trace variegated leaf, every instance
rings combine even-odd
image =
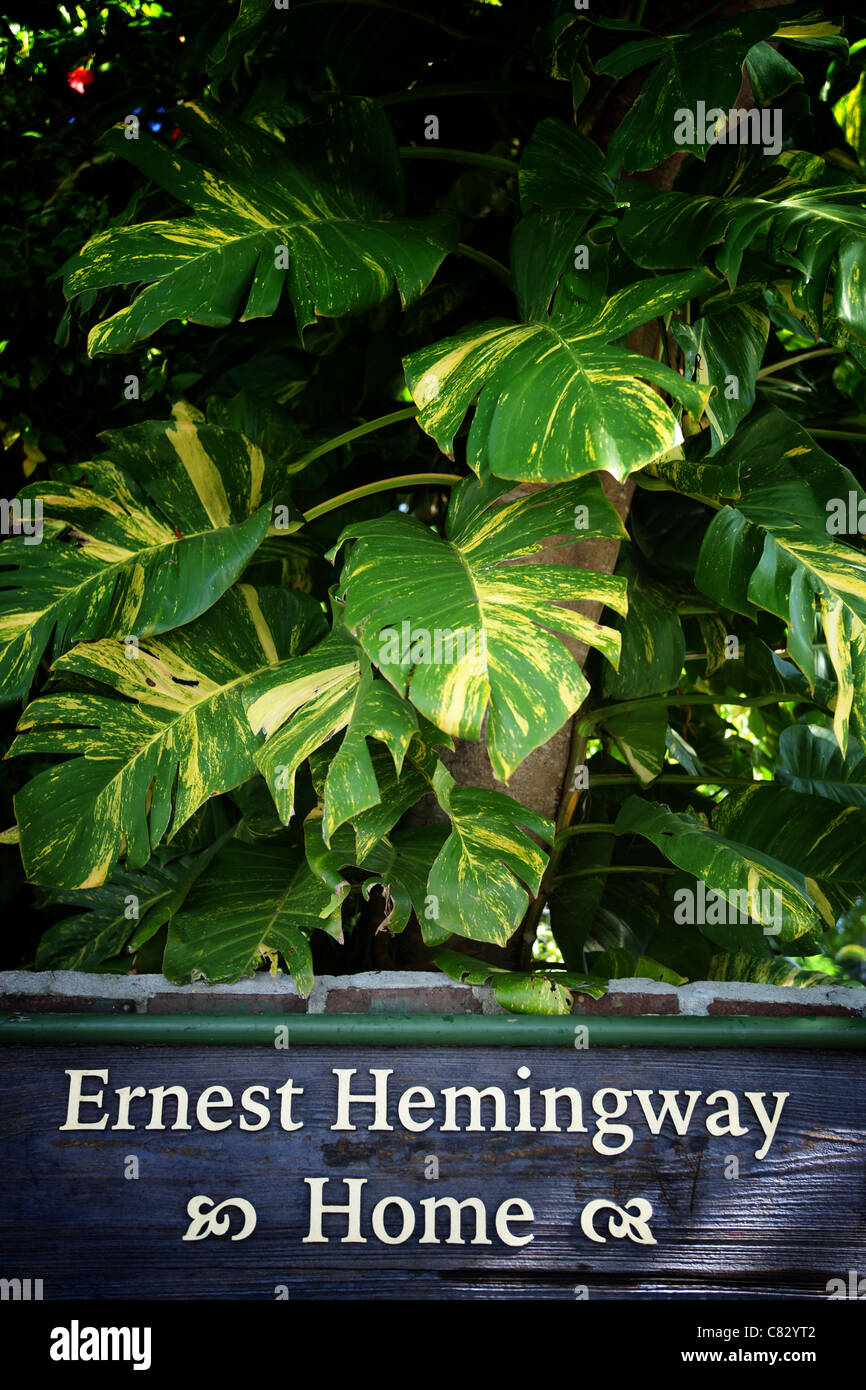
[[[55,923],[42,936],[36,953],[36,968],[40,970],[97,970],[103,962],[147,939],[169,920],[180,907],[196,878],[204,871],[218,845],[194,855],[177,856],[160,848],[142,870],[132,873],[117,869],[106,883],[96,888],[45,894],[46,905],[63,905],[79,908],[78,912]]]
[[[300,994],[306,998],[313,984],[312,955],[308,938],[315,928],[326,929],[339,921],[339,907],[334,906],[330,890],[311,870],[301,850],[254,846],[232,841],[220,852],[195,886],[170,926],[163,968],[169,979],[182,984],[199,978],[212,982],[232,982],[252,974],[266,961],[275,974],[279,960],[285,961]]]
[[[760,367],[769,332],[769,318],[763,310],[750,303],[738,303],[701,316],[692,326],[677,321],[672,324],[673,332],[685,353],[685,375],[712,389],[705,411],[712,437],[712,454],[734,434],[740,421],[747,416],[755,403],[757,374]]]
[[[339,629],[305,657],[277,666],[246,695],[247,713],[252,730],[265,733],[267,741],[255,759],[270,788],[281,819],[287,824],[293,813],[295,774],[303,761],[341,730],[346,730],[338,748],[329,750],[323,793],[323,836],[327,845],[338,828],[380,802],[380,791],[367,739],[377,740],[390,751],[397,776],[419,723],[414,708],[385,681],[375,680],[360,646]]]
[[[830,730],[818,725],[797,724],[783,730],[779,740],[778,760],[774,773],[775,780],[798,791],[818,795],[842,804],[866,809],[866,753],[855,738],[849,739],[847,756],[843,757],[840,747]]]
[[[608,167],[616,172],[623,163],[628,172],[655,168],[669,155],[684,147],[676,138],[682,111],[695,112],[698,100],[707,108],[720,108],[726,113],[736,102],[742,80],[742,68],[752,47],[773,35],[778,20],[770,11],[738,15],[694,32],[655,37],[645,33],[595,62],[596,70],[620,80],[637,68],[653,65],[640,92],[614,133],[608,152]],[[685,148],[703,160],[712,142],[708,142],[703,131],[696,131]]]
[[[363,876],[362,890],[365,900],[378,888],[384,896],[385,913],[379,926],[393,933],[403,932],[414,909],[426,944],[433,946],[451,934],[437,927],[428,914],[428,876],[432,865],[448,834],[447,825],[439,823],[396,831],[372,845],[363,855],[358,855],[356,838],[347,824],[334,832],[327,844],[322,836],[322,809],[316,808],[304,821],[305,850],[310,868],[333,890],[335,902],[342,902],[350,886],[344,870],[353,869]]]
[[[620,480],[665,454],[682,437],[678,417],[658,392],[665,391],[697,419],[703,412],[710,390],[687,381],[666,365],[617,345],[629,332],[719,283],[709,272],[700,269],[675,276],[640,281],[613,295],[597,315],[561,323],[558,317],[521,324],[500,320],[480,325],[412,354],[404,361],[407,383],[419,410],[418,422],[445,453],[453,456],[454,437],[471,405],[476,405],[467,445],[467,461],[481,475],[486,468],[501,478],[554,483],[604,468]],[[515,266],[516,281],[522,268]]]
[[[456,240],[455,220],[446,212],[415,220],[402,217],[402,173],[396,145],[383,110],[369,100],[358,98],[332,104],[325,119],[308,121],[285,132],[285,144],[205,103],[185,105],[178,122],[215,167],[205,168],[142,134],[136,141],[126,140],[123,124],[113,129],[103,142],[194,212],[194,217],[110,229],[97,235],[66,265],[66,296],[113,285],[143,282],[146,286],[129,305],[95,327],[88,338],[90,355],[126,351],[174,318],[217,327],[274,313],[284,292],[290,299],[300,331],[317,317],[358,313],[386,299],[396,282],[404,306],[419,296]]]
[[[470,477],[454,490],[444,540],[416,519],[395,514],[346,527],[337,545],[356,539],[339,584],[346,600],[345,623],[382,674],[438,728],[462,738],[480,739],[485,717],[487,746],[496,776],[503,782],[532,750],[547,741],[581,704],[590,688],[577,662],[555,632],[597,647],[615,665],[619,654],[619,635],[562,605],[573,600],[602,601],[622,613],[626,610],[625,579],[557,565],[532,566],[510,563],[537,551],[544,537],[622,535],[621,522],[594,478],[500,502],[507,485],[490,481],[483,486]]]
[[[744,906],[749,916],[774,932],[780,941],[790,941],[812,930],[819,915],[831,926],[833,919],[825,900],[810,880],[789,862],[752,848],[748,841],[713,829],[693,816],[674,813],[667,808],[632,796],[625,803],[616,821],[616,834],[639,834],[650,840],[670,862],[705,883],[707,888],[725,894],[731,907],[742,913]]]
[[[459,952],[440,948],[434,954],[434,962],[446,975],[465,984],[490,986],[499,1006],[516,1013],[564,1015],[572,1012],[575,991],[598,1000],[606,991],[606,982],[600,978],[554,968],[548,969],[540,968],[530,971],[512,971],[482,963]]]
[[[27,535],[12,536],[0,549],[0,687],[4,703],[26,698],[37,666],[49,645],[55,658],[78,641],[131,636],[140,639],[187,623],[212,605],[241,574],[265,536],[269,523],[269,501],[277,484],[274,471],[257,447],[236,432],[205,426],[182,404],[169,422],[150,422],[106,435],[107,452],[95,462],[66,470],[77,481],[37,483],[21,491],[25,504],[42,509],[44,535],[40,544]]]
[[[807,987],[817,985],[825,986],[837,982],[836,978],[822,971],[804,970],[789,960],[776,957],[770,959],[751,956],[742,952],[726,952],[713,957],[707,976],[709,980],[743,981],[781,986]]]
[[[757,606],[775,614],[787,623],[789,652],[814,688],[816,677],[813,627],[820,616],[838,684],[835,718],[835,734],[844,753],[850,724],[863,736],[866,732],[866,560],[861,550],[835,537],[830,528],[839,511],[856,516],[866,497],[854,475],[819,448],[804,429],[776,409],[754,412],[710,465],[679,460],[660,464],[658,472],[675,486],[718,504],[730,499],[735,505],[720,508],[703,539],[696,575],[697,585],[707,594],[737,611],[751,613]]]
[[[639,264],[655,269],[695,264],[708,247],[721,243],[715,263],[733,286],[737,283],[746,250],[760,237],[764,253],[783,273],[776,277],[792,281],[792,302],[814,334],[821,332],[824,319],[824,301],[830,267],[836,265],[833,303],[836,315],[859,340],[866,338],[866,214],[863,206],[865,189],[812,154],[789,150],[759,176],[751,190],[722,194],[697,194],[674,191],[637,198],[617,229],[622,248]]]
[[[311,598],[288,591],[238,585],[204,616],[169,635],[143,641],[132,659],[125,644],[109,639],[78,646],[55,664],[54,672],[79,678],[79,689],[45,695],[32,703],[23,714],[11,752],[64,754],[66,760],[37,774],[15,797],[16,816],[21,832],[21,853],[29,879],[38,883],[73,889],[103,884],[122,855],[131,870],[144,866],[156,844],[173,836],[208,797],[235,787],[255,774],[254,755],[261,741],[250,727],[243,708],[243,689],[259,672],[313,642],[326,626],[319,607]],[[81,679],[103,686],[112,693],[96,694],[80,687]]]
[[[823,923],[830,926],[862,897],[866,875],[863,847],[866,842],[866,811],[854,805],[839,805],[830,799],[760,781],[752,787],[722,801],[714,817],[716,829],[730,839],[744,842],[760,851],[797,868],[804,876]]]
[[[502,793],[457,785],[442,765],[433,779],[437,798],[451,818],[452,831],[433,864],[428,880],[428,894],[432,896],[432,919],[438,927],[458,935],[505,945],[520,923],[529,904],[529,895],[537,895],[548,857],[528,831],[550,845],[555,830],[552,823]]]

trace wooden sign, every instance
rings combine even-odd
[[[13,1281],[38,1281],[43,1299],[557,1298],[572,1300],[632,1296],[847,1297],[866,1272],[866,1064],[863,1052],[605,1047],[281,1047],[274,1047],[59,1046],[1,1048],[2,1110],[0,1117],[0,1273],[4,1297],[24,1296]]]

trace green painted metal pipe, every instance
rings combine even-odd
[[[866,1048],[866,1020],[819,1017],[662,1017],[558,1016],[396,1015],[374,1014],[333,1016],[279,1014],[257,1015],[238,1014],[181,1016],[133,1015],[27,1014],[21,1012],[0,1014],[0,1044],[158,1044],[208,1046],[274,1046],[275,1027],[287,1026],[289,1046],[441,1047],[575,1046],[577,1029],[585,1025],[590,1046],[699,1047]]]

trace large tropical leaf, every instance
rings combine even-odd
[[[719,194],[696,194],[673,191],[646,197],[636,188],[636,199],[617,229],[622,248],[639,264],[656,269],[696,264],[708,247],[721,243],[715,263],[732,285],[737,283],[745,252],[760,236],[763,252],[792,279],[791,298],[813,334],[821,331],[824,319],[824,299],[833,262],[836,266],[833,304],[837,317],[859,339],[866,338],[866,214],[863,206],[865,189],[813,156],[796,151],[786,152],[757,180],[754,191]]]
[[[771,959],[754,957],[742,952],[727,952],[713,957],[707,976],[709,980],[745,981],[764,984],[801,987],[838,983],[837,978],[824,972],[816,970],[804,970],[789,960],[777,957]]]
[[[22,715],[12,753],[55,753],[68,759],[37,774],[15,797],[24,866],[31,881],[57,887],[80,888],[103,884],[122,855],[131,869],[141,868],[164,837],[171,838],[208,797],[235,787],[255,774],[254,755],[261,739],[251,729],[243,708],[244,688],[261,670],[308,646],[326,626],[319,607],[311,598],[285,590],[238,585],[204,616],[171,634],[143,642],[134,660],[123,643],[108,639],[78,646],[54,664],[54,673],[78,678],[79,689],[41,696]],[[97,682],[112,693],[99,694],[80,688],[81,681]]]
[[[96,970],[106,960],[135,945],[133,938],[146,939],[168,921],[179,908],[195,880],[207,866],[217,845],[195,855],[177,856],[159,848],[144,869],[131,873],[118,868],[102,886],[84,890],[60,891],[46,895],[46,905],[66,905],[81,909],[75,914],[64,918],[43,933],[36,955],[36,968],[42,970]]]
[[[675,137],[681,110],[695,111],[699,100],[707,108],[721,108],[725,114],[734,106],[741,86],[743,66],[752,47],[775,33],[778,20],[771,12],[744,14],[701,29],[696,32],[655,37],[645,33],[633,42],[628,42],[595,63],[596,71],[619,80],[638,68],[653,64],[642,90],[618,126],[608,148],[608,166],[616,171],[623,163],[628,172],[655,168],[669,155],[682,148]],[[713,142],[705,139],[705,131],[695,131],[696,139],[688,144],[688,150],[703,160]]]
[[[674,334],[685,352],[685,374],[713,390],[705,409],[712,436],[714,452],[731,437],[740,421],[748,415],[755,402],[757,375],[768,338],[769,318],[763,310],[750,303],[737,303],[703,315],[692,325],[676,322],[672,326]]]
[[[519,184],[521,206],[526,215],[536,209],[549,213],[565,212],[582,214],[585,221],[595,209],[611,210],[615,207],[614,183],[604,171],[604,159],[600,147],[587,136],[554,117],[539,121],[526,145],[520,161]],[[566,253],[572,254],[571,246],[565,246]]]
[[[722,834],[797,867],[806,879],[823,921],[829,926],[851,907],[866,889],[866,859],[863,848],[866,837],[866,811],[853,805],[840,806],[830,799],[767,783],[756,783],[754,787],[725,799],[714,815],[715,828]]]
[[[412,739],[398,774],[391,754],[373,755],[379,801],[353,818],[354,838],[345,825],[324,837],[321,813],[316,811],[304,821],[308,861],[341,900],[348,883],[342,871],[351,865],[366,876],[365,894],[379,881],[387,887],[391,930],[401,930],[413,906],[428,945],[446,939],[451,933],[504,945],[517,928],[533,895],[537,894],[549,856],[537,841],[551,842],[553,825],[506,795],[469,786],[458,786],[430,747],[430,739],[438,737],[422,717],[418,734]],[[451,826],[438,823],[420,830],[392,830],[401,815],[432,789]]]
[[[855,738],[849,738],[847,756],[843,755],[832,732],[822,726],[798,724],[785,729],[780,737],[778,759],[774,774],[775,780],[800,792],[812,793],[840,803],[866,809],[866,753]]]
[[[630,557],[623,557],[617,570],[628,580],[628,613],[626,618],[617,622],[622,638],[620,660],[616,671],[605,669],[604,686],[605,694],[619,700],[651,695],[672,689],[680,679],[686,647],[680,619],[668,593],[635,566]]]
[[[625,579],[557,565],[532,566],[511,563],[537,551],[546,537],[621,535],[621,522],[594,478],[533,493],[509,502],[499,501],[508,486],[491,480],[483,486],[470,477],[455,490],[448,515],[446,540],[414,518],[393,514],[346,527],[337,545],[356,538],[339,585],[346,598],[345,623],[383,675],[438,728],[458,737],[480,739],[486,714],[486,739],[494,772],[503,782],[532,750],[547,741],[581,704],[589,688],[577,662],[555,633],[562,633],[598,648],[615,665],[619,651],[619,636],[561,604],[579,600],[600,601],[625,612]]]
[[[752,848],[748,840],[735,838],[731,826],[719,831],[692,816],[673,812],[667,808],[632,796],[625,803],[616,821],[616,834],[640,834],[649,839],[670,862],[706,884],[707,888],[725,894],[733,907],[747,901],[750,916],[772,930],[783,941],[790,941],[813,930],[819,914],[831,926],[833,919],[823,896],[812,881],[789,862]],[[745,899],[730,897],[732,893],[748,895]],[[704,926],[704,930],[712,936],[712,926]]]
[[[351,885],[345,870],[356,870],[364,879],[361,888],[366,900],[376,888],[383,892],[385,912],[379,925],[393,933],[403,932],[413,909],[419,922],[424,940],[431,945],[447,938],[451,933],[437,926],[430,910],[431,900],[428,896],[428,877],[433,863],[448,835],[448,826],[438,823],[395,831],[358,854],[357,838],[347,824],[332,834],[328,844],[322,835],[322,810],[318,808],[309,814],[304,823],[305,851],[310,868],[332,889],[335,902],[342,902]]]
[[[204,425],[182,404],[169,422],[153,421],[106,435],[107,451],[97,461],[69,470],[77,480],[37,483],[23,490],[22,497],[42,507],[44,536],[38,545],[22,534],[3,543],[0,570],[0,698],[6,703],[26,698],[37,666],[50,643],[55,657],[77,642],[107,637],[146,637],[188,622],[210,607],[240,575],[268,531],[270,499],[279,484],[274,471],[259,449],[241,434]]]
[[[455,435],[472,403],[476,409],[467,442],[467,460],[478,473],[487,468],[499,477],[553,483],[605,468],[620,480],[667,452],[682,437],[677,416],[654,387],[667,392],[695,417],[701,416],[710,390],[689,382],[664,364],[616,345],[633,330],[717,284],[707,271],[697,270],[674,276],[640,281],[611,296],[599,313],[561,321],[558,315],[544,317],[551,280],[537,303],[540,319],[520,324],[501,319],[474,327],[410,355],[404,362],[408,386],[419,409],[418,422],[446,454],[453,455]],[[537,271],[533,239],[514,243]],[[514,267],[516,284],[532,278],[518,258]]]
[[[323,832],[326,845],[339,827],[380,802],[380,791],[368,739],[374,739],[388,747],[398,777],[406,754],[420,726],[414,708],[384,680],[374,680],[367,660],[357,642],[338,629],[308,655],[276,667],[255,683],[246,696],[248,718],[254,731],[264,733],[268,740],[255,759],[267,781],[284,824],[293,815],[295,778],[298,767],[308,756],[342,730],[346,730],[338,748],[330,749],[323,791]]]
[[[66,267],[66,296],[113,285],[145,282],[146,286],[130,304],[90,331],[89,353],[125,352],[171,319],[185,319],[215,327],[227,326],[238,314],[244,319],[273,315],[285,290],[300,330],[319,317],[361,312],[386,299],[396,282],[404,306],[419,296],[456,240],[453,218],[444,212],[413,221],[402,217],[402,171],[394,139],[382,108],[361,98],[336,103],[318,118],[288,129],[284,144],[204,103],[181,107],[178,122],[216,168],[203,167],[144,135],[130,142],[121,124],[104,138],[107,148],[130,159],[143,173],[195,212],[193,217],[111,229],[96,235]]]
[[[325,930],[339,922],[339,909],[330,890],[312,871],[300,849],[252,846],[234,841],[221,850],[191,892],[182,909],[171,921],[163,967],[168,978],[181,983],[197,978],[213,982],[233,982],[244,976],[250,976],[266,961],[275,972],[279,959],[284,960],[301,995],[308,995],[313,983],[312,962],[309,935],[316,927]]]
[[[834,728],[843,753],[851,723],[862,738],[866,733],[866,563],[862,551],[834,537],[827,531],[836,504],[853,502],[855,511],[866,495],[852,473],[821,450],[801,427],[774,408],[754,413],[712,463],[703,465],[680,460],[659,465],[659,472],[678,488],[716,503],[732,501],[717,512],[703,540],[696,575],[697,586],[721,603],[741,613],[752,613],[757,606],[775,614],[787,623],[789,652],[814,687],[816,676],[813,630],[815,617],[820,615],[838,684]]]
[[[548,857],[527,831],[549,844],[553,840],[553,824],[502,793],[457,785],[442,765],[434,776],[434,788],[441,804],[451,818],[452,831],[431,869],[427,886],[435,905],[434,920],[439,927],[459,935],[505,945],[519,925],[529,904],[529,894],[537,895]]]

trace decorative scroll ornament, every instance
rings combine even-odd
[[[592,1241],[605,1244],[607,1238],[596,1231],[593,1220],[600,1210],[609,1209],[612,1213],[608,1219],[608,1234],[617,1240],[626,1237],[639,1244],[657,1244],[649,1228],[649,1220],[653,1214],[652,1204],[644,1198],[635,1198],[621,1206],[609,1199],[596,1199],[586,1205],[581,1215],[581,1231]]]
[[[234,1241],[246,1239],[255,1229],[257,1216],[254,1206],[246,1199],[240,1197],[227,1199],[216,1205],[213,1200],[205,1195],[196,1195],[189,1200],[187,1212],[191,1219],[189,1226],[182,1238],[184,1241],[201,1240],[211,1235],[224,1235],[228,1233],[231,1223],[228,1209],[236,1208],[243,1214],[243,1224],[240,1230],[230,1238]]]

